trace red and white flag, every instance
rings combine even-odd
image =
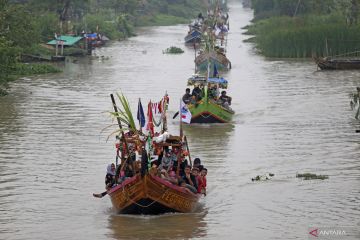
[[[192,115],[187,106],[183,101],[181,101],[180,110],[180,115],[182,122],[188,123],[189,124],[191,123],[191,119]]]

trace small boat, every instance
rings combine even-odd
[[[229,29],[229,15],[221,10],[217,4],[214,9],[208,12],[208,18],[203,22],[202,31],[202,36],[199,54],[196,57],[196,50],[195,53],[195,59],[196,71],[206,72],[208,63],[210,62],[212,68],[216,64],[216,68],[220,71],[226,71],[231,69],[231,64],[230,60],[226,57],[227,41],[227,37]]]
[[[185,40],[185,44],[189,44],[200,43],[202,34],[202,30],[204,19],[204,18],[201,13],[198,16],[198,18],[194,20],[191,24],[187,25],[189,26],[189,30],[188,33],[184,39]]]
[[[187,44],[200,43],[201,39],[201,35],[202,35],[201,31],[198,29],[192,29],[187,35],[184,39],[185,40],[185,44]]]
[[[232,118],[235,113],[229,106],[225,107],[216,99],[217,97],[210,96],[209,86],[216,86],[217,89],[226,89],[228,85],[228,81],[226,79],[217,77],[207,78],[203,76],[195,75],[188,79],[188,86],[192,86],[197,85],[203,86],[203,96],[201,100],[194,103],[186,105],[191,113],[191,123],[227,123],[231,122]]]
[[[121,121],[125,118],[117,117],[121,133],[117,138],[119,141],[117,145],[117,157],[121,157],[121,163],[118,167],[127,166],[132,152],[129,146],[139,151],[141,160],[141,168],[131,176],[123,179],[123,181],[109,189],[106,192],[110,197],[113,207],[118,213],[129,214],[149,214],[153,215],[171,212],[190,213],[194,211],[197,207],[201,194],[192,192],[187,188],[174,184],[156,171],[156,168],[149,168],[149,162],[150,156],[154,156],[153,154],[160,149],[170,148],[175,152],[176,148],[176,177],[173,178],[178,180],[180,165],[187,157],[191,166],[191,160],[186,137],[182,135],[182,130],[179,136],[174,136],[167,133],[166,120],[166,99],[165,97],[158,103],[154,104],[150,102],[148,105],[148,124],[152,124],[156,122],[152,115],[152,106],[156,106],[156,110],[163,111],[164,120],[160,121],[163,124],[161,134],[153,138],[153,134],[146,135],[139,131],[135,131],[130,135],[126,135],[122,129]],[[140,100],[139,101],[142,110],[138,109],[138,113],[142,113],[140,118],[144,120],[144,116]],[[118,113],[114,98],[112,97],[115,113]],[[129,107],[124,107],[124,111],[119,112],[129,111]],[[124,99],[119,101],[123,104]],[[121,177],[120,174],[115,176]]]
[[[335,59],[328,57],[322,58],[314,57],[314,59],[316,63],[321,70],[345,70],[356,69],[360,69],[360,59],[342,59],[344,58]]]
[[[217,51],[211,51],[207,52],[205,51],[201,52],[197,57],[196,55],[195,61],[196,69],[199,71],[206,71],[208,63],[210,62],[211,66],[217,65],[216,66],[216,68],[220,71],[226,71],[230,69],[231,69],[231,63],[229,59],[226,56],[223,51],[219,50],[215,50]]]

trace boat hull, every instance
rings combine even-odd
[[[125,180],[122,184],[115,187],[108,191],[113,206],[117,212],[125,214],[150,214],[155,215],[170,212],[175,212],[188,213],[192,212],[196,209],[200,195],[191,193],[183,188],[174,185],[158,177],[149,175],[148,174],[143,177],[139,175],[129,179]]]
[[[202,35],[200,31],[196,30],[194,30],[190,32],[184,39],[186,44],[199,43],[201,40],[201,35]]]
[[[232,110],[226,109],[210,101],[206,102],[207,101],[203,101],[196,105],[191,105],[190,104],[189,109],[192,115],[191,122],[192,123],[226,123],[231,122],[234,113]]]
[[[203,53],[196,57],[195,62],[198,71],[207,71],[208,63],[209,60],[210,64],[210,72],[214,71],[213,70],[213,66],[216,65],[217,70],[224,71],[231,69],[231,63],[224,54],[212,52],[208,53]]]
[[[343,70],[360,69],[360,60],[351,60],[329,59],[316,58],[315,61],[320,69],[325,70]]]

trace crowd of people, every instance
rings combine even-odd
[[[144,147],[139,152],[131,143],[128,149],[128,154],[126,154],[126,159],[116,167],[114,163],[107,165],[107,172],[105,178],[105,184],[107,190],[138,174],[144,175],[148,172],[150,175],[159,177],[177,186],[182,187],[186,192],[197,193],[206,195],[206,181],[207,169],[201,164],[201,160],[199,158],[195,158],[192,167],[188,162],[188,152],[176,147],[161,147],[160,149],[155,147],[153,150],[154,155],[150,155],[150,160]]]
[[[226,90],[221,91],[221,94],[219,94],[219,87],[215,84],[210,84],[209,87],[208,93],[209,99],[214,101],[225,108],[230,109],[230,107],[232,99],[229,95],[228,97]],[[185,93],[182,98],[183,102],[186,104],[192,104],[196,105],[204,96],[204,86],[201,84],[196,84],[190,95],[190,88],[186,88]]]

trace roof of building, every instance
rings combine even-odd
[[[57,40],[64,41],[64,46],[71,46],[75,44],[83,38],[84,37],[78,36],[75,37],[73,36],[62,35],[57,38]],[[50,41],[46,44],[52,45],[56,45],[56,39]]]

